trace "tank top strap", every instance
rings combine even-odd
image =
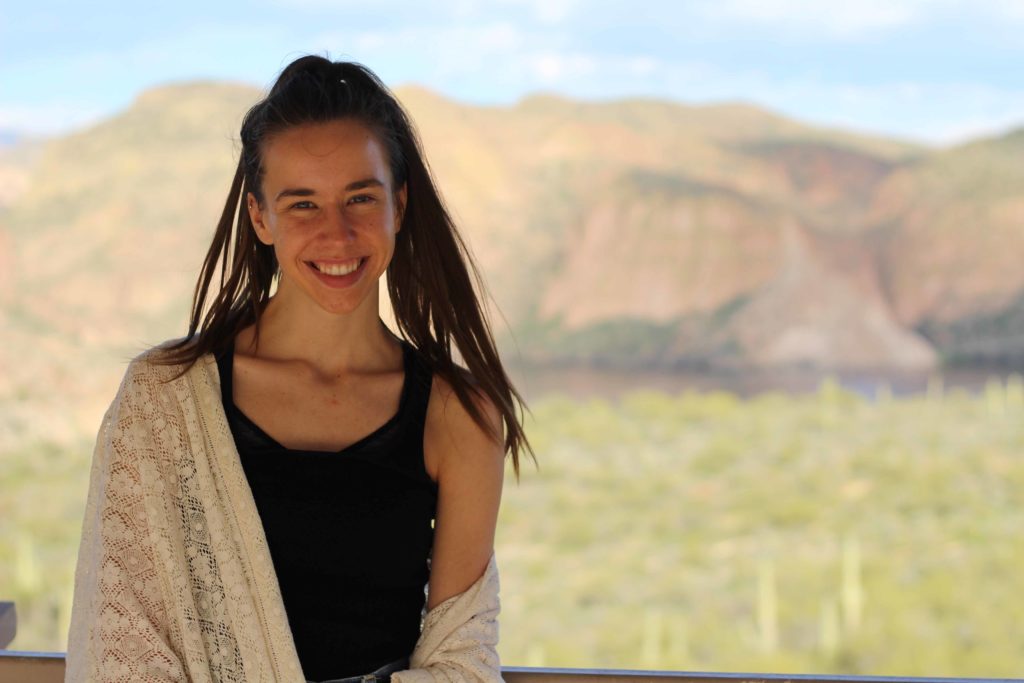
[[[405,356],[406,378],[408,393],[406,398],[407,404],[406,424],[408,433],[418,435],[421,442],[424,429],[431,390],[433,377],[433,372],[426,360],[409,342],[403,340],[402,343]]]

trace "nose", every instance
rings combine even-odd
[[[337,239],[343,241],[351,241],[355,236],[355,230],[353,222],[350,217],[347,216],[343,206],[339,204],[333,207],[328,211],[323,231],[331,239]]]

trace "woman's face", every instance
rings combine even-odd
[[[375,304],[379,277],[385,272],[392,256],[406,197],[406,188],[394,189],[387,158],[382,145],[368,128],[350,119],[292,127],[269,138],[263,145],[263,206],[259,205],[251,192],[247,194],[248,211],[259,240],[273,246],[282,273],[277,294],[289,298],[300,294],[329,313],[350,313],[371,299]]]

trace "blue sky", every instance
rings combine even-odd
[[[177,1],[139,6],[123,2],[19,2],[0,0],[0,128],[49,135],[80,127],[127,106],[141,90],[167,82],[200,79],[242,81],[265,87],[289,60],[308,51],[364,62],[393,86],[416,82],[468,103],[510,104],[528,92],[547,91],[594,100],[641,94],[692,104],[741,99],[806,121],[943,145],[1024,125],[1024,0],[700,0],[609,2],[573,0],[454,0],[445,3],[335,0]]]

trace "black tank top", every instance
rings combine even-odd
[[[411,653],[418,637],[428,575],[428,555],[431,549],[438,488],[425,471],[423,456],[423,430],[433,374],[412,347],[403,341],[405,377],[398,412],[376,431],[337,453],[283,448],[234,405],[232,386],[233,347],[217,357],[224,407],[263,526],[305,678],[319,680],[365,674]]]

